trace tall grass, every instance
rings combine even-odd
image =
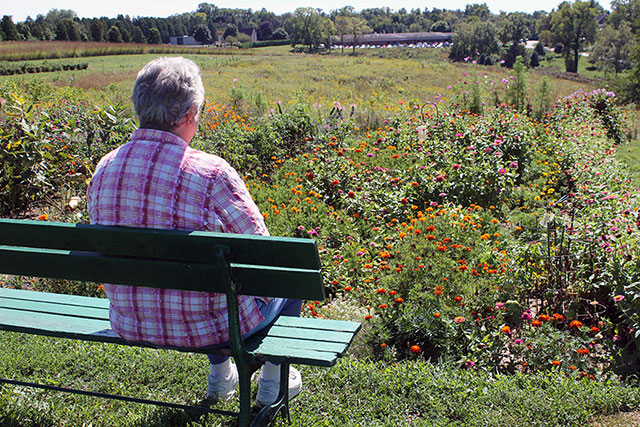
[[[197,46],[191,47],[164,45],[155,45],[127,43],[79,42],[57,41],[21,41],[17,42],[0,42],[0,60],[13,61],[36,60],[60,58],[136,54],[143,54],[148,53],[157,54],[161,53],[178,54],[236,55],[240,54],[251,55],[253,51],[226,48],[208,47],[201,47]]]

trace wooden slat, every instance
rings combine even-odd
[[[18,310],[30,315],[42,313],[65,315],[65,316],[83,318],[103,320],[109,320],[108,309],[100,308],[96,308],[45,302],[41,301],[29,301],[5,298],[0,298],[0,310],[5,309]]]
[[[358,322],[347,321],[316,318],[303,318],[291,316],[280,316],[275,323],[277,326],[301,327],[307,329],[317,329],[339,331],[352,333],[356,333],[361,329],[362,324]]]
[[[0,246],[0,273],[96,282],[209,292],[224,292],[223,284],[215,278],[221,276],[221,271],[214,265],[161,261],[153,259],[129,258],[122,258],[64,251]],[[240,293],[246,295],[308,299],[324,299],[324,293],[320,272],[312,270],[231,264],[232,275],[241,283]]]
[[[17,289],[0,288],[0,300],[5,299],[12,299],[28,301],[38,301],[52,303],[59,303],[65,305],[74,305],[83,307],[87,307],[107,309],[109,308],[109,300],[105,298],[100,298],[74,295],[60,294],[27,290]]]
[[[95,252],[105,254],[154,258],[162,258],[200,263],[210,263],[213,256],[213,247],[222,244],[231,248],[230,261],[237,263],[311,269],[321,269],[315,240],[308,239],[232,234],[209,232],[165,230],[142,228],[89,225],[21,220],[0,219],[0,245],[17,246],[87,252]]]
[[[348,346],[343,343],[337,343],[331,342],[300,339],[293,339],[267,336],[261,339],[260,350],[264,352],[265,349],[274,348],[280,348],[301,349],[332,353],[336,355],[342,355],[346,350]]]
[[[328,331],[316,329],[311,330],[309,329],[296,328],[274,325],[256,333],[260,335],[267,335],[275,337],[294,339],[300,339],[313,340],[321,342],[325,342],[350,343],[353,338],[353,333],[345,332]]]

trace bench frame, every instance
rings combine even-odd
[[[311,240],[203,232],[187,232],[75,224],[49,223],[35,221],[0,219],[0,273],[29,276],[117,283],[132,285],[122,273],[116,272],[117,279],[110,274],[102,274],[90,265],[81,273],[70,273],[64,269],[51,274],[34,260],[53,257],[51,263],[62,263],[79,258],[88,263],[112,263],[113,253],[101,251],[112,251],[113,244],[94,244],[94,239],[108,239],[130,231],[133,237],[138,235],[157,240],[179,238],[179,244],[211,239],[207,264],[188,264],[185,271],[190,272],[204,266],[208,275],[215,271],[215,278],[202,285],[198,274],[196,281],[183,289],[224,292],[228,303],[229,335],[230,349],[169,349],[205,353],[215,353],[233,356],[239,373],[239,413],[201,407],[196,407],[51,386],[0,378],[0,383],[16,384],[101,397],[237,416],[242,427],[251,423],[251,376],[266,360],[280,364],[280,391],[275,403],[260,410],[251,425],[269,425],[280,412],[289,422],[288,380],[290,363],[303,363],[321,366],[332,366],[345,352],[361,327],[360,323],[301,318],[295,322],[316,322],[309,328],[324,327],[328,330],[346,334],[343,348],[333,357],[323,360],[304,360],[247,349],[241,335],[237,295],[253,295],[286,297],[286,294],[265,295],[253,281],[264,274],[300,282],[300,277],[312,278],[314,290],[306,294],[295,291],[291,298],[324,299],[317,248],[313,245],[317,266],[315,271],[299,270],[291,265],[281,266],[283,277],[270,266],[259,266],[257,275],[252,270],[253,266],[233,263],[235,242],[249,248],[266,244],[284,248],[288,251],[296,251],[295,243],[310,244]],[[79,336],[8,324],[0,322],[0,330],[124,344],[163,348],[146,343],[131,343],[108,334],[100,336]],[[55,228],[57,236],[64,236],[70,242],[54,243],[42,237]],[[260,340],[269,336],[269,326],[263,336],[254,338],[250,347],[258,348]],[[124,264],[136,250],[130,248],[124,250]],[[4,306],[0,297],[0,318]],[[140,286],[156,287],[152,282]],[[285,253],[274,258],[288,257]],[[274,287],[265,292],[274,293]],[[166,284],[157,287],[174,287]],[[131,258],[130,263],[139,262]],[[139,261],[148,262],[147,257]]]

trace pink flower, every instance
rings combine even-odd
[[[623,295],[617,295],[613,297],[613,300],[616,302],[620,302],[624,300],[625,298],[625,296]]]
[[[457,170],[461,168],[461,165],[459,164],[453,164],[452,167],[454,170]]]
[[[506,172],[507,171],[503,168],[500,168],[498,171],[498,172],[500,175],[504,175]]]
[[[466,320],[465,317],[461,316],[457,316],[459,317],[454,318],[454,322],[458,323],[458,324],[462,323]]]

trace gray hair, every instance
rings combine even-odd
[[[200,108],[204,101],[204,89],[199,68],[193,61],[180,57],[160,57],[146,64],[138,74],[131,98],[133,102],[135,113],[140,123],[140,127],[169,131],[177,127],[189,111],[195,109],[196,114],[199,114]]]

